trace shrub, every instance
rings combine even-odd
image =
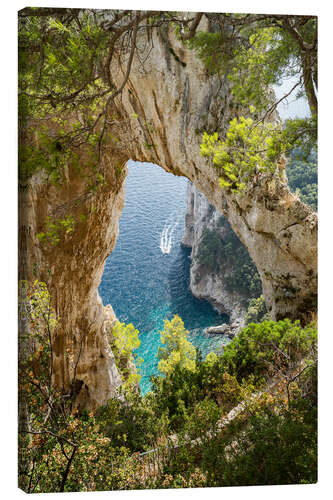
[[[238,334],[225,348],[223,356],[223,364],[225,368],[229,373],[235,375],[239,381],[252,374],[256,376],[262,376],[267,374],[272,366],[281,366],[285,367],[299,360],[308,353],[311,348],[316,342],[316,336],[317,332],[315,326],[311,324],[302,329],[299,320],[293,323],[288,319],[279,322],[269,321],[265,321],[259,324],[251,323]]]

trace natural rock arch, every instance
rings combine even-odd
[[[294,318],[301,317],[316,306],[312,303],[316,295],[317,216],[313,210],[299,201],[290,191],[286,183],[277,176],[266,175],[253,182],[244,196],[231,194],[220,189],[216,170],[200,156],[199,148],[203,130],[223,129],[237,112],[232,101],[227,78],[209,77],[197,57],[172,35],[165,32],[155,32],[153,36],[153,47],[143,69],[139,61],[135,60],[127,89],[119,104],[122,114],[129,118],[131,131],[138,130],[137,140],[132,143],[131,158],[140,161],[150,161],[175,174],[187,177],[229,221],[233,229],[247,248],[261,275],[266,303],[274,318],[289,317]]]
[[[148,161],[159,165],[167,171],[187,177],[229,221],[235,232],[247,248],[261,276],[266,303],[273,317],[307,318],[316,308],[317,272],[317,216],[310,208],[299,201],[278,177],[262,177],[259,183],[251,185],[243,196],[226,193],[219,188],[217,172],[198,154],[202,130],[223,129],[235,112],[226,79],[208,76],[204,68],[193,52],[187,49],[168,32],[154,31],[149,49],[143,35],[137,42],[142,51],[144,63],[135,58],[124,92],[114,100],[114,112],[117,123],[109,140],[109,148],[101,160],[101,169],[106,183],[94,194],[87,190],[86,180],[81,172],[68,168],[67,182],[60,186],[52,186],[40,175],[33,176],[28,189],[21,190],[19,216],[20,244],[20,276],[32,278],[37,269],[38,276],[48,283],[60,321],[54,345],[54,383],[60,387],[70,387],[73,376],[66,354],[66,348],[71,344],[77,360],[76,375],[80,387],[71,389],[77,392],[77,405],[95,407],[111,397],[120,379],[106,336],[106,314],[97,292],[106,259],[114,247],[118,231],[118,223],[124,200],[124,183],[127,160]],[[69,213],[78,218],[83,214],[86,218],[73,233],[54,246],[42,246],[36,236],[41,230],[47,216],[60,217]],[[122,82],[126,60],[119,67],[115,62],[111,69],[116,84]]]

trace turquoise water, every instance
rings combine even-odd
[[[204,334],[203,329],[208,326],[219,324],[228,320],[227,316],[219,315],[208,302],[199,300],[193,297],[189,290],[190,250],[180,246],[184,230],[184,219],[186,208],[186,187],[188,182],[185,178],[174,176],[151,164],[129,162],[129,172],[126,182],[126,199],[119,226],[119,235],[115,249],[106,261],[105,269],[99,289],[104,305],[111,303],[119,321],[132,324],[139,330],[140,348],[135,352],[145,360],[140,368],[142,393],[146,393],[150,387],[150,375],[158,373],[157,362],[157,351],[160,344],[160,331],[163,327],[163,320],[172,318],[174,314],[179,314],[190,333],[189,340],[202,351],[203,356],[213,350],[217,350],[228,341],[225,337]]]

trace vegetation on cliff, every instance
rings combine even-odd
[[[198,32],[191,39],[189,43],[203,61],[210,72],[227,75],[231,85],[231,89],[237,109],[236,115],[225,130],[204,133],[201,148],[201,154],[211,159],[214,166],[218,169],[221,187],[236,192],[240,192],[246,189],[248,182],[260,173],[274,173],[282,155],[288,153],[296,147],[308,154],[317,145],[317,21],[315,17],[303,16],[292,16],[219,14],[213,19],[214,27],[210,33]],[[304,118],[287,119],[282,127],[274,114],[279,103],[297,90],[297,97],[306,96],[312,116]],[[276,101],[268,88],[290,78],[297,80],[282,98]]]
[[[174,370],[175,366],[179,366],[188,370],[191,371],[195,370],[196,362],[196,352],[194,347],[188,340],[189,331],[184,328],[184,323],[178,315],[175,315],[171,321],[167,320],[164,321],[164,329],[161,333],[161,342],[164,347],[159,347],[158,354],[159,361],[158,368],[160,372],[166,375],[170,374]]]
[[[316,142],[317,96],[317,19],[309,16],[253,15],[200,13],[190,16],[178,16],[175,12],[143,11],[111,11],[87,9],[54,9],[26,8],[19,12],[19,118],[21,139],[34,132],[37,139],[34,144],[21,143],[19,153],[19,171],[23,183],[37,170],[46,170],[53,181],[58,182],[64,177],[64,165],[70,161],[77,166],[77,148],[83,145],[96,154],[91,157],[91,170],[100,175],[100,156],[106,141],[120,141],[113,130],[121,118],[113,105],[114,100],[124,89],[129,77],[134,57],[137,51],[136,42],[139,33],[146,30],[149,35],[150,27],[170,26],[184,42],[196,51],[205,64],[209,73],[228,75],[235,104],[254,116],[235,116],[230,122],[228,130],[205,134],[202,146],[203,154],[214,157],[214,164],[221,170],[221,183],[225,188],[244,189],[247,177],[252,175],[255,169],[271,170],[281,154],[296,146],[311,150]],[[271,118],[278,104],[273,102],[268,87],[289,77],[298,77],[297,83],[279,102],[296,89],[307,98],[311,112],[311,118],[288,120],[282,129],[277,124],[273,125]],[[114,82],[110,70],[112,59],[124,53],[129,55],[123,82],[117,87]],[[208,20],[208,30],[200,32],[198,28],[203,16]],[[45,119],[54,123],[51,135],[46,128]],[[79,112],[76,120],[68,119],[70,111]]]
[[[257,298],[253,298],[250,300],[245,318],[245,324],[254,323],[259,323],[265,320],[271,319],[268,313],[263,295],[261,295]]]
[[[230,292],[237,292],[245,301],[251,298],[256,298],[261,292],[261,281],[256,268],[243,244],[232,230],[227,220],[222,215],[219,220],[218,227],[211,229],[205,228],[203,232],[197,252],[199,264],[213,273],[223,275],[223,281]],[[224,231],[224,235],[222,237],[219,230],[223,227]]]
[[[286,170],[289,185],[291,190],[299,193],[301,201],[311,206],[312,210],[317,210],[318,202],[318,185],[317,162],[317,155],[315,151],[312,151],[305,161],[303,156],[300,151],[294,149],[290,154]]]
[[[27,492],[81,491],[150,488],[220,486],[262,484],[310,483],[316,481],[316,330],[313,324],[303,329],[298,322],[285,321],[250,324],[226,348],[222,355],[211,354],[203,361],[198,354],[196,364],[184,364],[180,352],[184,350],[184,331],[180,318],[176,317],[165,325],[166,329],[162,334],[168,353],[167,360],[174,360],[160,376],[154,377],[152,391],[143,398],[133,384],[120,391],[127,397],[114,397],[104,406],[88,413],[75,407],[75,375],[71,392],[66,394],[51,387],[52,345],[57,326],[57,318],[50,304],[50,297],[45,284],[36,281],[32,284],[22,283],[20,304],[22,316],[30,328],[29,340],[34,339],[34,349],[24,351],[20,357],[19,385],[21,405],[25,408],[27,418],[19,423],[19,485]],[[119,351],[128,354],[128,339],[138,339],[134,329],[118,324],[115,328]],[[75,370],[76,360],[69,351],[68,360]],[[192,347],[186,339],[186,353]]]

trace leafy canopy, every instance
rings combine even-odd
[[[204,133],[201,148],[201,154],[211,159],[213,164],[219,170],[221,187],[236,192],[242,192],[256,172],[272,172],[277,161],[283,154],[288,153],[296,146],[302,149],[307,155],[316,146],[317,136],[317,21],[315,17],[226,14],[216,14],[211,18],[215,25],[211,32],[198,32],[188,43],[196,51],[206,66],[209,73],[222,75],[227,75],[236,108],[236,117],[232,116],[226,130],[219,130],[212,134]],[[298,89],[297,98],[306,96],[312,116],[300,119],[287,120],[282,126],[274,114],[278,103]],[[281,100],[275,102],[274,95],[270,89],[273,84],[278,84],[291,78],[294,82]]]
[[[193,371],[196,365],[196,352],[195,348],[187,339],[189,331],[184,328],[184,323],[178,315],[175,315],[171,321],[167,320],[164,321],[164,330],[160,332],[161,334],[161,343],[166,347],[159,347],[158,354],[159,361],[158,366],[159,371],[165,375],[169,375],[174,370],[175,366]]]

